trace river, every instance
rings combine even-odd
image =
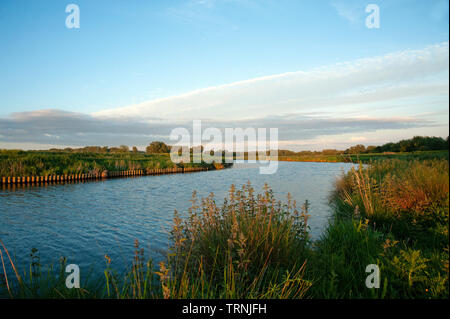
[[[311,239],[318,239],[326,226],[331,212],[327,201],[336,177],[349,170],[353,164],[339,163],[279,162],[278,172],[272,175],[260,175],[258,166],[253,164],[236,164],[229,169],[194,173],[110,179],[109,180],[10,188],[0,188],[0,238],[14,257],[16,265],[21,269],[29,266],[31,248],[38,248],[41,264],[57,263],[61,256],[65,256],[69,263],[77,263],[82,270],[103,270],[105,266],[105,254],[111,257],[113,267],[119,270],[130,264],[133,255],[134,241],[138,240],[149,255],[157,261],[161,259],[168,244],[168,233],[175,209],[183,216],[187,215],[192,193],[195,189],[199,197],[214,193],[218,203],[222,203],[232,183],[240,187],[249,180],[257,192],[262,191],[265,182],[273,189],[277,199],[285,200],[289,192],[297,202],[299,208],[306,199],[311,203],[309,220]]]

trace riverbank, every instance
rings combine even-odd
[[[368,164],[375,161],[398,159],[407,161],[416,160],[449,159],[449,151],[445,150],[443,151],[428,151],[406,152],[396,152],[378,153],[356,154],[327,155],[320,154],[318,155],[307,155],[285,156],[278,156],[278,161],[318,162],[333,162],[356,163],[360,163]]]
[[[0,150],[0,185],[22,185],[26,184],[35,185],[50,183],[68,182],[94,180],[105,178],[151,175],[183,173],[221,169],[229,167],[233,164],[208,164],[204,162],[196,163],[182,163],[176,164],[171,161],[169,154],[157,154],[127,153],[119,154],[80,153],[41,151],[12,151]]]
[[[404,161],[397,159],[385,161],[378,161],[364,168],[354,169],[337,182],[331,201],[334,211],[334,215],[329,227],[314,247],[309,269],[313,284],[310,291],[312,298],[448,298],[449,294],[449,165],[447,160]],[[368,289],[365,284],[366,265],[378,265],[380,273],[379,289]]]
[[[224,205],[219,206],[211,196],[201,200],[194,198],[188,216],[182,219],[177,213],[173,220],[169,253],[163,264],[155,265],[145,257],[141,244],[136,241],[134,257],[125,273],[115,272],[110,256],[105,256],[105,272],[88,278],[83,277],[82,289],[65,289],[65,259],[49,273],[36,258],[31,261],[33,272],[10,271],[8,279],[12,297],[87,298],[448,298],[448,164],[447,160],[415,161],[388,160],[378,162],[345,175],[336,184],[330,202],[334,212],[330,225],[318,241],[312,242],[308,239],[309,203],[296,207],[291,199],[281,203],[274,200],[272,191],[267,187],[258,195],[249,184],[240,189],[232,188]],[[380,270],[380,288],[368,289],[365,283],[368,275],[365,271],[368,264],[378,265]],[[5,265],[11,269],[6,247],[2,247]],[[8,297],[8,292],[3,283],[3,296]]]
[[[130,152],[124,153],[99,153],[89,152],[75,153],[59,151],[32,151],[0,150],[0,177],[25,176],[44,176],[59,175],[86,174],[100,174],[104,171],[131,171],[142,170],[146,171],[158,169],[185,168],[192,168],[199,167],[211,169],[217,168],[217,164],[212,163],[208,164],[204,162],[196,163],[192,160],[188,163],[180,163],[176,164],[172,162],[169,154],[156,154],[134,153]],[[229,164],[219,164],[219,166],[226,166]]]
[[[44,186],[48,184],[76,182],[94,180],[102,180],[110,178],[122,178],[140,176],[174,174],[191,173],[195,172],[208,171],[210,167],[203,167],[182,167],[159,169],[133,170],[123,171],[107,171],[105,170],[100,173],[77,174],[61,175],[32,176],[12,177],[4,177],[0,178],[0,186],[6,187],[18,185],[23,185]],[[216,170],[225,168],[225,166],[216,165],[212,168]]]

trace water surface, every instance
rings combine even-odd
[[[240,187],[249,180],[257,192],[262,191],[264,183],[268,183],[278,199],[285,200],[289,192],[300,206],[306,199],[311,203],[309,224],[312,238],[317,239],[326,226],[330,211],[327,200],[337,176],[351,168],[353,164],[339,163],[279,162],[278,173],[271,175],[261,175],[257,165],[249,164],[236,164],[231,169],[195,173],[112,179],[101,181],[49,185],[44,187],[30,186],[12,188],[0,187],[0,238],[15,257],[17,265],[22,269],[30,263],[29,253],[33,247],[38,249],[42,264],[58,261],[61,256],[67,257],[69,263],[76,263],[82,268],[104,270],[106,253],[110,256],[116,269],[122,270],[132,260],[134,240],[137,239],[150,255],[158,261],[163,257],[161,251],[167,249],[168,233],[175,209],[183,216],[187,215],[192,193],[196,189],[199,197],[214,193],[219,205],[227,194],[231,184]]]

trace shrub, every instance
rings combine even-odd
[[[295,207],[295,203],[290,200],[285,204],[275,200],[273,193],[266,184],[263,194],[255,195],[250,183],[238,190],[232,185],[228,197],[222,206],[217,206],[213,194],[203,199],[199,203],[194,193],[188,219],[183,223],[177,213],[174,218],[174,225],[171,232],[172,236],[171,252],[167,267],[162,263],[160,272],[166,297],[175,298],[197,297],[232,298],[298,298],[303,296],[310,284],[303,279],[307,241],[307,202],[300,213]]]

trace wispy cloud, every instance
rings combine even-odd
[[[45,145],[117,145],[122,144],[143,146],[153,139],[167,140],[171,130],[176,127],[191,128],[193,119],[201,119],[206,127],[278,127],[280,140],[285,145],[311,145],[328,141],[326,147],[342,144],[344,139],[348,145],[357,142],[371,143],[374,139],[374,134],[378,134],[377,140],[382,140],[383,132],[389,132],[385,139],[394,139],[393,132],[423,132],[448,131],[448,91],[449,47],[447,42],[416,50],[410,50],[323,67],[318,69],[265,76],[214,87],[204,88],[181,95],[153,100],[139,104],[111,109],[91,114],[85,114],[53,110],[44,110],[11,114],[9,118],[0,119],[0,147],[21,143],[31,143]]]
[[[403,98],[437,96],[448,100],[448,42],[418,50],[408,50],[381,56],[328,66],[308,71],[300,71],[266,76],[214,87],[204,88],[181,95],[158,99],[134,105],[101,111],[93,114],[94,117],[105,118],[119,117],[144,119],[155,116],[174,121],[198,118],[209,119],[244,119],[289,113],[317,111],[335,112],[338,117],[340,112],[348,110],[348,105],[356,105],[367,114],[374,111],[368,104],[375,103],[380,106],[387,102],[394,102]]]
[[[365,7],[365,3],[359,0],[344,0],[346,1],[339,0],[335,0],[330,3],[335,9],[340,16],[348,21],[353,24],[362,21],[364,14]]]
[[[36,112],[15,113],[10,119],[0,119],[0,147],[2,142],[10,144],[15,143],[25,143],[79,146],[88,145],[117,145],[121,144],[143,146],[156,139],[170,142],[169,136],[172,129],[178,126],[184,127],[190,130],[193,122],[183,121],[176,123],[155,119],[152,124],[147,121],[112,119],[102,119],[83,114],[53,110],[43,110]],[[387,129],[404,129],[420,127],[427,127],[435,125],[432,121],[409,117],[387,118],[347,117],[333,118],[326,114],[316,115],[308,115],[288,114],[283,116],[273,116],[244,120],[206,120],[202,122],[203,128],[214,127],[221,129],[240,127],[244,128],[251,127],[278,127],[280,141],[288,142],[292,140],[310,140],[325,135],[332,135],[348,133],[364,133]]]

